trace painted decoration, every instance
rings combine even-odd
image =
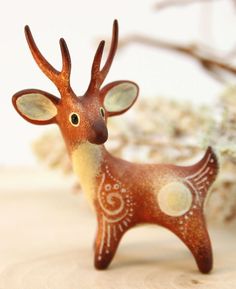
[[[210,187],[217,176],[218,168],[217,159],[210,146],[201,160],[192,166],[178,166],[167,164],[135,164],[112,156],[106,149],[104,145],[108,137],[107,124],[108,117],[122,114],[135,103],[140,89],[133,81],[116,81],[101,87],[111,66],[117,48],[118,38],[118,24],[115,19],[113,26],[113,32],[110,50],[106,61],[101,69],[101,62],[105,41],[100,43],[96,52],[92,66],[91,79],[87,90],[83,96],[76,96],[70,85],[71,63],[69,52],[64,38],[60,40],[60,46],[62,57],[62,68],[60,72],[50,65],[38,49],[27,25],[25,29],[26,38],[33,57],[40,68],[45,74],[56,86],[60,94],[60,98],[38,89],[31,89],[20,91],[13,96],[13,104],[18,113],[29,122],[40,125],[51,124],[57,124],[64,138],[75,172],[79,177],[82,188],[97,215],[98,227],[95,243],[95,268],[104,269],[108,267],[114,256],[122,236],[131,228],[137,225],[146,223],[157,224],[170,230],[182,240],[192,253],[201,272],[208,273],[212,268],[212,249],[204,217],[204,204]]]

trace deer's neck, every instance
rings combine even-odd
[[[73,169],[76,174],[79,178],[82,189],[84,191],[89,202],[92,204],[94,199],[97,186],[97,179],[101,173],[102,166],[106,152],[103,145],[94,145],[90,143],[86,142],[78,145],[72,152],[71,155]]]

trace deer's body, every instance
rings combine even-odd
[[[75,172],[78,176],[83,190],[91,205],[96,209],[99,225],[98,236],[96,244],[96,250],[95,263],[98,268],[103,268],[108,265],[115,252],[114,246],[117,246],[121,238],[126,231],[136,225],[146,223],[151,223],[160,225],[169,229],[182,239],[191,250],[197,256],[202,249],[202,257],[201,261],[197,261],[202,271],[207,270],[212,266],[211,261],[211,246],[206,230],[204,218],[202,217],[204,206],[204,202],[209,188],[217,173],[217,161],[214,154],[209,147],[204,158],[200,162],[193,166],[186,167],[170,165],[144,164],[136,164],[114,157],[107,151],[103,145],[98,146],[88,143],[83,143],[74,150],[71,155],[73,167]],[[163,200],[159,197],[161,192],[164,192],[170,188],[177,193],[170,196],[170,200]],[[205,237],[198,236],[197,232],[204,231]]]
[[[127,230],[139,224],[148,223],[157,224],[167,228],[177,235],[188,247],[194,256],[200,271],[206,273],[212,269],[212,250],[204,219],[204,204],[209,188],[216,177],[218,167],[217,160],[211,148],[207,150],[204,157],[196,165],[185,167],[181,166],[157,164],[135,164],[112,156],[106,149],[104,145],[108,136],[106,124],[108,117],[121,114],[128,110],[136,101],[138,94],[138,87],[135,83],[128,81],[119,81],[111,83],[100,89],[112,63],[117,46],[118,38],[118,25],[116,20],[113,26],[113,35],[109,55],[102,69],[100,68],[104,42],[101,42],[97,50],[92,67],[91,79],[87,92],[81,97],[76,96],[70,86],[70,79],[71,63],[68,49],[64,40],[60,40],[63,63],[62,71],[55,70],[41,54],[35,43],[28,27],[26,27],[26,35],[33,57],[41,69],[56,85],[61,95],[60,99],[44,91],[33,89],[18,92],[13,97],[13,104],[20,115],[28,121],[35,124],[46,124],[55,123],[59,125],[70,155],[74,171],[78,175],[82,188],[90,203],[94,208],[97,216],[98,228],[95,245],[95,268],[104,269],[110,264],[122,237]]]

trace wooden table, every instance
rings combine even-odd
[[[96,227],[95,216],[88,206],[82,194],[75,194],[72,188],[73,181],[58,174],[40,169],[5,169],[1,168],[0,174],[0,289],[106,289],[127,289],[131,288],[140,289],[157,289],[198,288],[231,289],[236,288],[236,231],[229,228],[223,230],[211,228],[210,232],[214,246],[215,266],[214,271],[209,275],[200,274],[190,253],[176,237],[166,230],[158,227],[150,226],[139,227],[128,232],[122,242],[112,264],[107,271],[96,271],[93,267],[93,253],[92,246]]]

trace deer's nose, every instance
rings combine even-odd
[[[104,122],[105,121],[96,121],[92,126],[92,132],[93,130],[91,137],[88,139],[90,143],[97,144],[101,144],[105,143],[108,137],[108,133],[107,128]]]

